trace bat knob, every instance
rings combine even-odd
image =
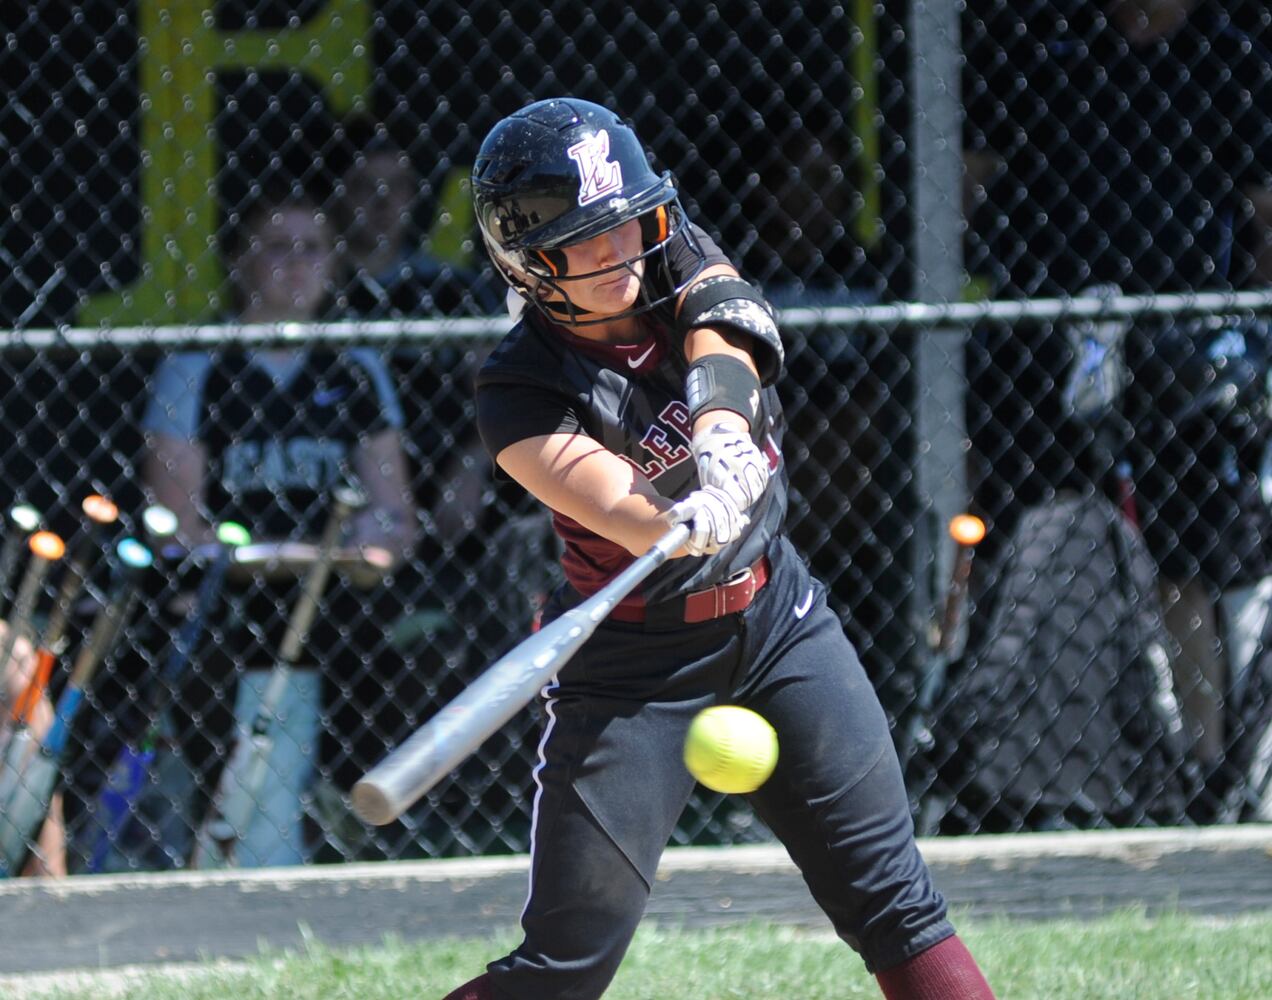
[[[332,491],[332,499],[334,503],[352,512],[364,508],[368,502],[368,497],[364,491],[356,487],[347,484],[334,487]]]
[[[376,826],[383,826],[397,818],[397,814],[383,789],[363,778],[352,787],[351,798],[353,811],[363,821]]]
[[[10,521],[22,531],[28,533],[33,533],[38,530],[41,520],[40,514],[32,505],[22,504],[11,509],[9,513]]]
[[[116,552],[123,565],[129,569],[134,571],[146,569],[153,563],[153,554],[149,549],[133,537],[125,537],[116,545]]]
[[[153,539],[165,539],[174,536],[178,528],[178,520],[174,512],[168,508],[160,505],[152,505],[144,510],[142,516],[143,525],[148,535]]]

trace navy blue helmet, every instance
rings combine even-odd
[[[559,98],[533,103],[496,124],[483,142],[473,168],[473,195],[478,225],[489,254],[504,278],[521,296],[553,318],[586,325],[588,315],[574,306],[568,294],[569,282],[636,265],[643,258],[665,273],[667,242],[688,229],[672,175],[655,173],[635,132],[616,113],[586,100]],[[585,241],[635,219],[640,219],[644,246],[641,255],[600,272],[584,275],[566,274],[564,247]],[[622,315],[634,315],[673,299],[680,290],[673,282],[651,282],[648,266],[640,301]],[[544,295],[558,292],[564,302],[544,302]]]

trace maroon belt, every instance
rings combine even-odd
[[[656,614],[660,617],[680,605],[682,610],[674,616],[686,623],[699,623],[745,610],[768,581],[770,570],[768,556],[761,556],[753,565],[721,583],[650,608],[642,604],[617,605],[609,616],[611,620],[628,623],[642,623]]]

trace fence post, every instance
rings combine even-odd
[[[964,283],[963,236],[959,19],[956,5],[943,0],[917,0],[910,9],[912,114],[914,295],[919,302],[942,304],[958,300]],[[913,361],[916,406],[915,479],[917,517],[911,560],[915,590],[911,608],[917,638],[916,659],[920,676],[927,666],[929,627],[951,569],[952,552],[943,526],[967,504],[964,347],[966,332],[961,326],[933,327],[917,336]]]

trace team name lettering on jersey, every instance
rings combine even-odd
[[[567,149],[567,153],[577,164],[581,181],[578,199],[578,205],[586,205],[622,188],[623,182],[621,163],[608,160],[610,149],[610,138],[607,131],[599,130],[595,135],[587,137]]]
[[[672,468],[691,458],[692,454],[690,447],[691,431],[687,404],[681,401],[672,401],[666,405],[659,415],[658,420],[647,429],[640,443],[641,447],[650,457],[643,463],[629,456],[621,456],[652,481]]]
[[[347,461],[347,448],[341,441],[304,438],[295,438],[286,441],[268,440],[262,441],[248,440],[233,444],[225,451],[222,462],[222,486],[231,493],[238,494],[259,490],[280,491],[291,489],[323,490],[336,480]]]

